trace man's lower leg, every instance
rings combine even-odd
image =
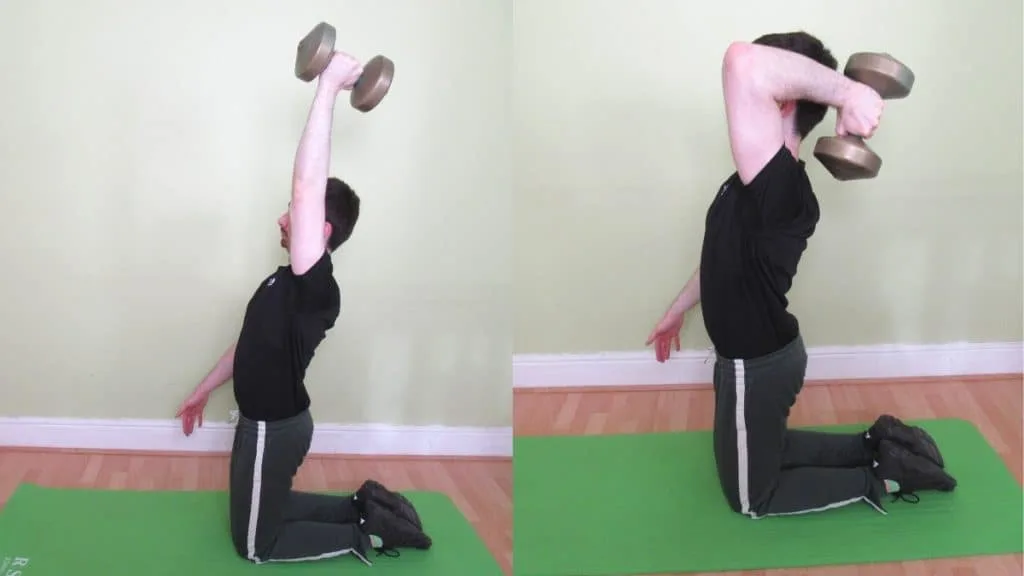
[[[346,496],[305,492],[292,490],[289,496],[283,514],[283,521],[295,521],[304,520],[345,524],[356,524],[359,519],[359,513],[352,496]]]
[[[782,469],[802,467],[835,467],[852,468],[869,466],[875,457],[870,444],[861,433],[840,434],[806,430],[790,429],[786,431],[782,459]]]
[[[322,560],[352,554],[370,566],[369,551],[372,547],[371,538],[361,531],[356,523],[348,524],[340,524],[331,522],[293,521],[283,523],[272,533],[272,543],[268,549],[262,551],[258,558],[258,562],[289,562]]]
[[[751,501],[752,516],[788,515],[820,512],[867,500],[877,509],[882,512],[879,492],[884,489],[881,482],[873,476],[869,468],[865,466],[860,468],[806,467],[794,468],[782,471],[774,483],[765,481],[757,482],[758,486],[773,486],[770,492],[755,495],[756,500]]]

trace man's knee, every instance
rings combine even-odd
[[[231,532],[232,545],[237,555],[241,558],[255,563],[261,552],[259,546],[260,542],[257,538],[253,543],[254,549],[250,549],[249,537],[247,526],[240,526],[236,523],[232,521]]]
[[[739,514],[743,513],[742,507],[737,493],[728,491],[723,488],[723,495],[726,502],[730,509],[734,512]]]
[[[721,493],[728,506],[733,512],[742,513],[742,507],[740,501],[738,489],[736,485],[735,478],[723,474],[720,469],[718,476]]]
[[[249,554],[247,533],[244,530],[240,531],[234,526],[232,526],[231,537],[234,550],[239,557],[249,560]]]
[[[244,542],[240,544],[236,539],[233,543],[233,547],[237,555],[241,558],[246,560],[250,560],[248,553],[247,548]]]

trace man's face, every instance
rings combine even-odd
[[[290,215],[288,211],[285,211],[279,218],[277,222],[280,230],[280,244],[283,249],[289,249],[290,241]],[[331,231],[331,225],[325,222],[324,231],[324,238],[325,242],[329,239]]]
[[[289,247],[289,226],[290,220],[287,210],[278,220],[281,238],[280,239],[280,245],[286,249]]]

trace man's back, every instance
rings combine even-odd
[[[793,340],[800,333],[797,319],[789,312],[787,294],[797,271],[798,263],[819,219],[819,207],[808,178],[803,161],[797,160],[784,145],[747,187],[735,173],[728,178],[712,202],[707,213],[700,271],[702,311],[706,329],[719,354],[731,358],[751,359],[774,352]]]
[[[318,346],[335,323],[340,311],[340,292],[333,275],[333,266],[330,254],[325,252],[322,258],[303,275],[295,275],[289,266],[281,266],[258,287],[248,304],[236,349],[233,375],[235,396],[241,413],[250,419],[272,421],[295,416],[309,407],[310,399],[304,383],[305,374]]]

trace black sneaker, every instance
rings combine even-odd
[[[355,494],[356,501],[375,501],[387,508],[400,517],[414,524],[416,528],[422,531],[422,522],[415,508],[409,500],[399,493],[390,490],[375,480],[367,479]]]
[[[429,549],[432,544],[431,538],[411,522],[401,517],[375,500],[370,499],[362,502],[364,512],[360,520],[360,529],[372,539],[377,538],[380,542],[371,542],[382,554],[400,548],[406,548]]]
[[[878,458],[874,464],[873,471],[880,480],[895,482],[900,488],[891,494],[896,498],[916,497],[915,492],[929,490],[948,492],[954,490],[958,483],[954,478],[928,458],[917,455],[899,443],[883,439],[879,444]]]
[[[881,415],[866,433],[865,438],[874,449],[878,450],[878,443],[884,440],[892,441],[901,445],[915,454],[926,458],[940,468],[944,468],[944,460],[934,439],[923,429],[917,426],[911,426],[904,423],[899,419],[890,415]]]

